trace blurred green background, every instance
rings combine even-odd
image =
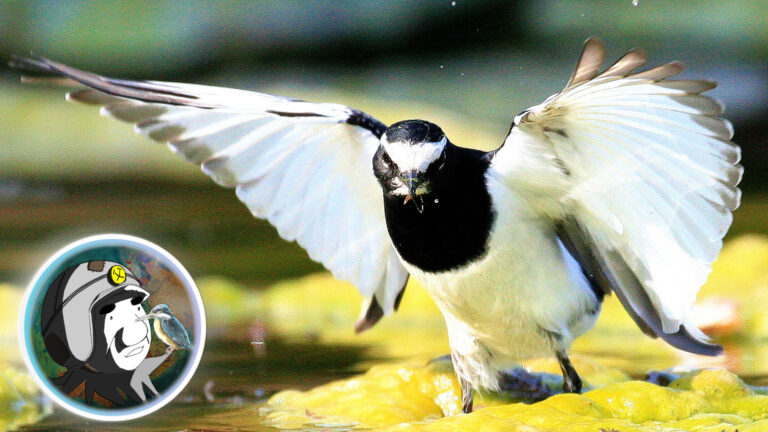
[[[561,89],[569,77],[585,38],[599,36],[609,51],[608,62],[637,46],[648,50],[650,67],[678,59],[688,67],[683,77],[712,79],[721,85],[710,94],[726,103],[726,115],[734,124],[737,143],[743,147],[744,203],[736,213],[730,237],[742,233],[768,233],[768,151],[768,1],[635,0],[441,1],[253,1],[190,2],[175,0],[150,2],[0,1],[0,281],[24,287],[47,257],[73,239],[107,231],[141,236],[164,247],[177,257],[196,278],[217,274],[228,279],[219,293],[216,279],[205,284],[221,303],[205,302],[221,324],[227,315],[237,314],[237,325],[213,326],[201,369],[180,402],[163,411],[175,429],[190,412],[188,404],[201,404],[204,384],[215,382],[228,398],[260,399],[271,391],[291,387],[305,388],[361,369],[361,359],[373,356],[363,346],[318,342],[316,333],[306,333],[301,341],[271,340],[269,356],[259,355],[249,343],[265,330],[248,308],[257,301],[247,296],[275,282],[323,270],[296,245],[281,240],[269,223],[254,219],[232,193],[213,184],[199,169],[180,160],[163,146],[134,135],[130,126],[100,117],[94,108],[65,103],[61,88],[19,84],[19,73],[4,66],[10,55],[33,53],[114,77],[189,82],[244,88],[320,102],[343,103],[365,111],[387,123],[418,117],[440,124],[455,144],[490,149],[502,143],[513,116]],[[59,412],[38,428],[80,427],[83,422]],[[400,316],[391,321],[414,329],[423,327],[425,321]],[[356,310],[344,310],[343,328],[348,332]],[[441,321],[426,321],[442,333]],[[0,333],[3,345],[12,340]]]
[[[688,66],[684,76],[714,79],[721,85],[710,93],[726,103],[728,118],[734,122],[737,142],[744,148],[745,207],[736,214],[735,231],[765,230],[764,225],[751,219],[762,211],[763,192],[768,180],[765,146],[768,110],[768,2],[760,1],[591,1],[328,1],[188,2],[167,0],[154,2],[26,1],[0,3],[0,56],[33,52],[86,69],[118,77],[204,83],[252,89],[311,100],[344,103],[366,111],[388,123],[407,118],[425,118],[439,123],[458,145],[490,148],[500,144],[514,115],[560,89],[569,76],[584,39],[597,35],[607,44],[610,61],[633,47],[647,49],[651,66],[678,59]],[[61,89],[19,84],[19,73],[3,68],[0,72],[0,240],[4,254],[0,264],[0,280],[24,284],[47,254],[72,237],[114,230],[143,236],[167,247],[197,274],[224,274],[246,282],[266,283],[289,276],[319,270],[296,245],[279,241],[269,224],[254,220],[232,194],[213,185],[198,169],[179,160],[163,147],[133,135],[129,126],[100,118],[93,108],[66,104]]]

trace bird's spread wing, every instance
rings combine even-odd
[[[597,285],[607,291],[613,290],[640,327],[648,333],[662,337],[674,346],[696,353],[717,354],[721,348],[706,343],[706,337],[688,322],[690,307],[721,248],[723,238],[732,221],[732,212],[739,204],[741,194],[737,187],[742,175],[739,148],[730,141],[733,133],[730,123],[721,117],[723,106],[700,93],[716,87],[712,82],[668,79],[683,70],[676,62],[638,73],[632,71],[646,62],[644,53],[635,49],[600,74],[605,52],[600,42],[592,38],[586,42],[578,67],[564,90],[517,116],[503,146],[493,154],[492,173],[499,176],[512,191],[526,198],[541,217],[554,221],[560,237]]]
[[[204,172],[220,185],[232,188],[255,216],[269,220],[284,239],[297,242],[308,251],[311,258],[320,262],[339,279],[350,281],[369,299],[361,326],[365,329],[394,308],[409,276],[399,261],[386,230],[381,191],[373,175],[372,160],[385,125],[367,114],[342,105],[310,102],[227,88],[153,81],[135,81],[107,78],[44,59],[17,59],[13,60],[16,67],[61,75],[87,87],[67,94],[69,100],[102,106],[101,113],[134,124],[136,131],[156,141],[168,143],[170,149],[189,161],[201,165]]]

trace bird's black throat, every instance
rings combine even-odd
[[[389,234],[400,256],[407,262],[427,272],[443,272],[461,267],[484,255],[495,216],[486,184],[485,176],[489,163],[484,152],[450,145],[446,148],[446,164],[430,179],[431,191],[414,199],[421,200],[423,208],[419,209],[412,201],[403,205],[404,197],[384,192],[385,215]]]

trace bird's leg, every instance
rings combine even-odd
[[[462,404],[462,411],[467,414],[473,412],[473,389],[470,381],[464,378],[464,374],[462,371],[462,364],[460,354],[453,352],[449,355],[443,356],[432,360],[430,363],[446,361],[450,360],[452,364],[455,373],[460,383]]]
[[[462,374],[460,372],[460,368],[456,365],[460,364],[456,353],[450,354],[435,358],[429,361],[430,364],[434,364],[444,362],[451,362],[452,366],[460,384],[462,400],[462,411],[465,413],[471,413],[473,409],[473,389],[469,381],[462,378]]]
[[[467,414],[472,412],[473,408],[473,390],[471,384],[463,379],[459,378],[461,386],[462,396],[462,411]]]
[[[582,381],[564,350],[558,350],[556,354],[563,376],[563,391],[567,393],[580,393],[582,388]]]

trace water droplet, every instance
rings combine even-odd
[[[436,198],[434,201],[435,204],[438,204],[439,203],[439,199]]]
[[[456,5],[456,1],[452,1],[451,4],[452,7],[455,7]]]
[[[639,5],[639,0],[632,0],[632,5],[636,7]]]
[[[440,69],[443,69],[445,67],[442,65],[440,65]]]
[[[460,76],[464,76],[464,72],[462,72],[461,71]]]

